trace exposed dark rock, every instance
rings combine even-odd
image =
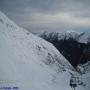
[[[77,39],[76,37],[72,37],[72,35],[71,34],[67,36],[67,35],[62,36],[64,35],[59,35],[59,33],[53,33],[55,32],[48,33],[48,36],[46,32],[45,32],[41,35],[39,36],[46,40],[52,43],[60,52],[75,68],[78,64],[83,64],[90,60],[90,43],[89,42],[87,43],[80,43]]]

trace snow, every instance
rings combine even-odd
[[[82,89],[87,90],[89,90],[90,88],[90,61],[88,62],[87,63],[83,65],[79,65],[80,68],[83,74],[81,75],[79,79],[81,79],[82,82],[84,82],[85,86],[82,87],[84,88],[79,90],[84,90]],[[83,69],[83,70],[82,71],[82,69]]]
[[[59,72],[64,72],[62,71],[68,68],[68,69],[72,69],[72,67],[69,63],[58,51],[53,45],[47,42],[42,39],[37,37],[25,30],[19,27],[10,20],[1,12],[0,13],[0,82],[2,82],[0,85],[3,86],[17,86],[21,89],[19,90],[42,90],[42,88],[45,88],[45,90],[50,90],[50,88],[53,89],[48,85],[51,83],[52,83],[53,76],[54,76]],[[53,86],[52,84],[51,86]]]
[[[87,43],[89,41],[90,43],[90,32],[77,32],[75,31],[71,32],[73,31],[69,31],[68,30],[67,35],[70,35],[74,38],[76,38],[77,41],[83,43]],[[69,37],[70,36],[68,36],[68,37]]]
[[[83,34],[79,39],[78,41],[82,43],[85,43],[90,42],[90,32],[85,32],[80,34]]]
[[[77,40],[82,43],[87,43],[88,41],[89,38],[90,40],[90,32],[78,32],[74,30],[69,31],[71,30],[67,31],[67,34],[71,34],[74,39],[76,37]],[[89,40],[89,42],[90,42],[90,41]]]
[[[50,34],[51,32],[53,36],[56,34],[57,36],[58,34],[58,39],[60,40],[66,38],[68,41],[69,38],[73,38],[79,42],[81,43],[85,43],[90,42],[90,32],[81,32],[73,31],[59,32],[54,31],[56,32],[52,32],[45,31],[38,35],[39,36],[44,34],[48,37]]]
[[[72,73],[75,72],[71,70],[74,70],[70,63],[66,60],[52,44],[38,37],[33,35],[34,34],[27,32],[29,31],[22,29],[24,28],[19,27],[5,16],[1,11],[0,14],[0,88],[3,87],[18,87],[19,90],[72,90],[69,85],[69,81],[71,77],[70,72]],[[77,90],[83,90],[85,89],[80,89],[84,87],[81,87],[81,88]],[[86,90],[88,90],[87,88]]]

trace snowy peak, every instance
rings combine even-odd
[[[82,32],[84,33],[80,33],[78,41],[82,43],[89,43],[90,41],[90,32]]]
[[[27,31],[19,27],[10,20],[1,12],[0,13],[0,19],[1,23],[0,25],[1,25],[0,29],[1,27],[0,32],[1,40],[3,36],[7,41],[6,44],[6,46],[9,42],[10,47],[12,47],[14,49],[15,47],[15,50],[18,48],[18,50],[25,51],[23,52],[22,53],[18,52],[21,54],[23,54],[23,53],[25,54],[24,57],[27,54],[24,53],[26,51],[26,53],[28,52],[29,53],[33,52],[34,53],[37,55],[35,56],[41,58],[44,63],[49,64],[52,66],[53,65],[56,65],[53,63],[56,63],[57,65],[57,67],[64,67],[62,66],[70,68],[71,66],[68,62],[56,49],[53,45],[47,42],[40,38],[35,36]],[[13,52],[17,52],[15,51],[14,50],[12,51]],[[51,65],[51,62],[53,64]],[[57,64],[59,63],[59,65]],[[24,49],[25,47],[25,50]]]
[[[40,38],[35,36],[27,31],[19,27],[10,20],[1,12],[0,13],[0,81],[3,80],[3,84],[2,82],[1,86],[17,86],[21,89],[19,90],[42,90],[42,88],[46,88],[43,85],[47,85],[51,83],[53,78],[54,77],[58,75],[56,74],[64,71],[67,70],[72,70],[73,68],[69,62],[64,58],[52,44]],[[47,88],[45,90],[50,90],[49,88],[53,89],[49,86],[48,89]],[[7,80],[7,83],[4,82]]]
[[[78,32],[74,31],[60,32],[49,32],[45,31],[39,35],[42,37],[42,35],[45,35],[47,37],[52,36],[53,37],[57,35],[57,36],[59,40],[64,39],[68,39],[72,38],[76,40],[81,43],[85,43],[90,42],[90,32]]]
[[[8,26],[9,26],[13,27],[11,26],[16,27],[18,26],[8,18],[5,14],[0,11],[0,24],[4,24]]]

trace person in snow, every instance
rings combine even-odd
[[[76,78],[71,78],[70,80],[70,84],[71,88],[73,88],[75,90],[75,89],[77,86],[76,82]]]

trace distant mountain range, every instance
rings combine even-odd
[[[51,32],[47,33],[49,32],[44,32],[40,35],[39,36],[48,41],[52,43],[60,52],[63,56],[65,56],[66,59],[69,60],[70,63],[75,67],[79,64],[83,64],[87,62],[88,61],[90,61],[90,33],[86,32],[78,33],[73,31],[73,32],[60,33],[58,32]]]

